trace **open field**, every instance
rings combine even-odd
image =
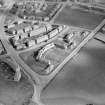
[[[78,55],[77,55],[64,66],[62,70],[42,93],[41,97],[44,103],[48,104],[49,105],[65,105],[66,102],[66,105],[70,105],[71,102],[72,104],[73,105],[83,105],[87,103],[97,103],[94,105],[104,105],[105,103],[105,64],[105,44],[102,43],[94,39],[93,39],[82,49],[81,50]]]
[[[28,105],[29,100],[33,94],[33,87],[28,80],[25,74],[22,73],[22,77],[20,81],[18,82],[8,81],[4,79],[1,77],[0,78],[0,102],[3,103],[5,104],[3,105],[23,105],[23,103],[27,103],[24,105]]]
[[[57,23],[69,25],[79,27],[85,28],[91,30],[92,30],[101,23],[101,22],[105,17],[105,16],[97,14],[95,14],[91,12],[74,9],[71,9],[71,7],[67,5],[62,11],[62,13],[61,11],[58,17],[57,16],[54,22]]]
[[[26,52],[26,53],[20,55],[20,56],[24,61],[34,72],[39,73],[44,70],[46,69],[44,68],[46,68],[48,64],[44,62],[39,61],[41,62],[35,60],[34,55],[34,54]],[[27,56],[26,57],[26,55],[27,55]]]
[[[49,73],[52,74],[50,73],[54,71],[55,71],[58,66],[61,65],[61,64],[74,50],[79,47],[77,46],[80,45],[81,41],[82,43],[83,41],[86,37],[82,36],[81,38],[81,35],[76,35],[76,34],[72,37],[71,41],[72,40],[75,40],[75,42],[73,41],[73,43],[77,44],[76,45],[72,44],[71,46],[68,42],[68,45],[65,41],[61,40],[60,41],[61,36],[58,37],[60,38],[53,40],[52,44],[53,43],[54,43],[54,47],[51,48],[44,52],[40,59],[44,59],[45,61],[42,62],[41,60],[37,61],[38,60],[35,60],[34,52],[36,52],[36,57],[38,52],[39,54],[38,50],[40,50],[40,48],[38,49],[33,50],[35,51],[29,51],[22,53],[20,53],[20,56],[23,61],[35,72],[41,75],[41,72],[47,69],[48,64],[44,62],[46,61],[50,61],[53,66],[54,64],[54,66],[53,70]],[[62,34],[62,38],[66,35],[64,34]],[[47,46],[43,46],[44,50],[46,47]],[[67,49],[63,47],[66,46],[67,46]],[[69,31],[67,31],[66,34],[69,33]],[[49,74],[48,72],[47,76]],[[75,28],[74,30],[76,31]]]

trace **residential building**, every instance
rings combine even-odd
[[[50,32],[49,33],[49,38],[55,37],[59,32],[58,33],[58,29],[55,29]]]
[[[48,40],[48,35],[43,35],[35,39],[37,45],[38,44],[42,42],[44,42]]]
[[[47,32],[52,30],[52,25],[48,23],[46,24],[45,25]]]
[[[23,29],[18,29],[17,32],[17,34],[23,34],[24,33]]]
[[[41,26],[39,25],[34,24],[32,27],[33,27],[33,30],[35,30],[39,28]]]
[[[58,29],[60,33],[63,29],[63,26],[61,24],[58,28]]]
[[[30,47],[35,46],[36,42],[35,44],[35,40],[29,40],[27,43],[28,47]]]
[[[28,32],[32,30],[32,27],[30,26],[28,26],[23,29],[23,30],[25,33]]]
[[[46,32],[46,28],[42,26],[42,27],[39,28],[30,32],[30,36],[33,36],[41,34]]]
[[[17,34],[17,30],[12,28],[12,29],[7,30],[4,32],[7,32],[9,34],[16,35]]]
[[[48,44],[41,49],[38,54],[37,59],[41,59],[42,55],[47,51],[52,48],[56,46],[55,45],[54,43],[49,43],[51,44]]]
[[[15,24],[9,24],[5,26],[4,27],[9,29],[15,27]]]

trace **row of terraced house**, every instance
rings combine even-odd
[[[13,37],[11,38],[10,39],[11,42],[15,49],[16,48],[18,50],[33,46],[39,44],[43,42],[46,42],[50,39],[54,37],[59,34],[62,30],[66,28],[66,26],[64,25],[52,25],[48,23],[45,24],[41,23],[43,24],[34,23],[36,24],[29,25],[26,27],[21,28],[17,30],[14,28],[13,29],[14,25],[15,24],[10,24],[10,26],[6,26],[6,28],[8,27],[7,33],[11,34]],[[21,22],[21,21],[17,23],[19,24],[23,23]]]

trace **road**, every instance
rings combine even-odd
[[[6,39],[6,35],[4,31],[4,26],[3,28],[4,24],[4,23],[6,16],[5,14],[1,14],[0,19],[0,29],[1,35],[0,33],[0,38],[6,50],[8,55],[10,55],[14,60],[15,58],[15,60],[22,68],[23,71],[24,69],[24,73],[25,71],[30,78],[30,82],[33,84],[34,88],[34,91],[32,99],[33,103],[34,102],[40,103],[38,104],[41,105],[43,104],[39,102],[40,98],[39,100],[40,94],[39,96],[40,92],[40,79],[39,79],[37,74],[30,69],[31,68],[27,66],[24,61],[20,58],[18,54],[9,43],[7,37]],[[10,8],[10,7],[11,6],[7,7]]]
[[[40,76],[36,73],[32,71],[28,65],[20,58],[18,54],[14,49],[9,43],[5,33],[4,30],[4,23],[6,16],[5,14],[1,14],[0,19],[0,33],[1,31],[0,37],[2,42],[4,46],[7,51],[8,54],[16,60],[16,61],[23,69],[31,78],[31,80],[35,81],[34,82],[33,84],[35,88],[34,92],[33,101],[38,101],[38,104],[40,99],[40,95],[41,89],[42,89],[52,80],[61,69],[71,58],[77,54],[77,53],[81,48],[82,47],[94,36],[101,27],[105,24],[105,20],[103,20],[101,24],[97,27],[96,28],[96,29],[92,31],[90,35],[86,38],[84,40],[69,56],[55,69],[53,73],[48,76]],[[7,7],[10,8],[10,7],[11,6]],[[41,105],[41,103],[39,104],[40,105]]]
[[[63,67],[61,71],[43,91],[41,95],[41,98],[45,104],[50,105],[65,105],[66,102],[66,105],[85,105],[90,103],[94,105],[105,105],[105,53],[105,43],[103,43],[94,39],[92,39],[82,48],[78,54]]]
[[[80,50],[89,40],[93,38],[93,37],[97,32],[98,31],[99,31],[101,27],[105,24],[105,20],[104,20],[100,23],[101,24],[97,26],[85,39],[78,45],[76,49],[74,49],[68,57],[66,57],[64,61],[53,71],[50,75],[42,77],[43,85],[42,84],[43,88],[46,87],[47,84],[56,76],[65,64],[77,54]]]

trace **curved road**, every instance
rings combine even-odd
[[[45,87],[45,85],[49,83],[55,76],[66,63],[80,50],[80,48],[84,46],[88,41],[90,39],[94,36],[101,27],[105,24],[105,20],[103,20],[101,24],[97,27],[96,28],[96,29],[91,32],[89,36],[88,34],[88,37],[83,40],[85,41],[82,41],[80,45],[68,56],[70,57],[68,57],[61,63],[59,67],[57,67],[51,75],[43,77],[39,76],[38,74],[33,71],[32,70],[19,56],[18,54],[11,45],[10,45],[8,40],[4,31],[4,23],[6,16],[5,14],[1,14],[0,19],[0,27],[1,25],[0,29],[1,35],[0,33],[0,38],[4,46],[7,51],[8,54],[16,60],[16,61],[23,69],[28,75],[30,78],[30,80],[34,87],[34,93],[32,98],[32,102],[33,101],[37,103],[39,104],[37,105],[42,105],[42,103],[40,103],[40,93],[43,87]],[[11,5],[9,5],[7,9],[6,7],[7,10],[10,9]]]
[[[6,17],[5,13],[2,13],[0,17],[0,31],[1,35],[0,33],[0,38],[7,52],[7,54],[11,56],[23,69],[21,69],[25,71],[23,72],[26,72],[29,77],[30,81],[33,85],[34,87],[34,91],[32,99],[33,102],[38,103],[38,105],[42,105],[42,103],[40,103],[40,86],[41,88],[40,83],[41,83],[39,79],[37,74],[30,69],[31,68],[27,66],[24,61],[20,58],[18,54],[11,45],[10,45],[8,40],[4,31],[4,27],[2,26],[4,26],[4,22]],[[7,10],[11,8],[11,5],[10,5],[4,10]]]

